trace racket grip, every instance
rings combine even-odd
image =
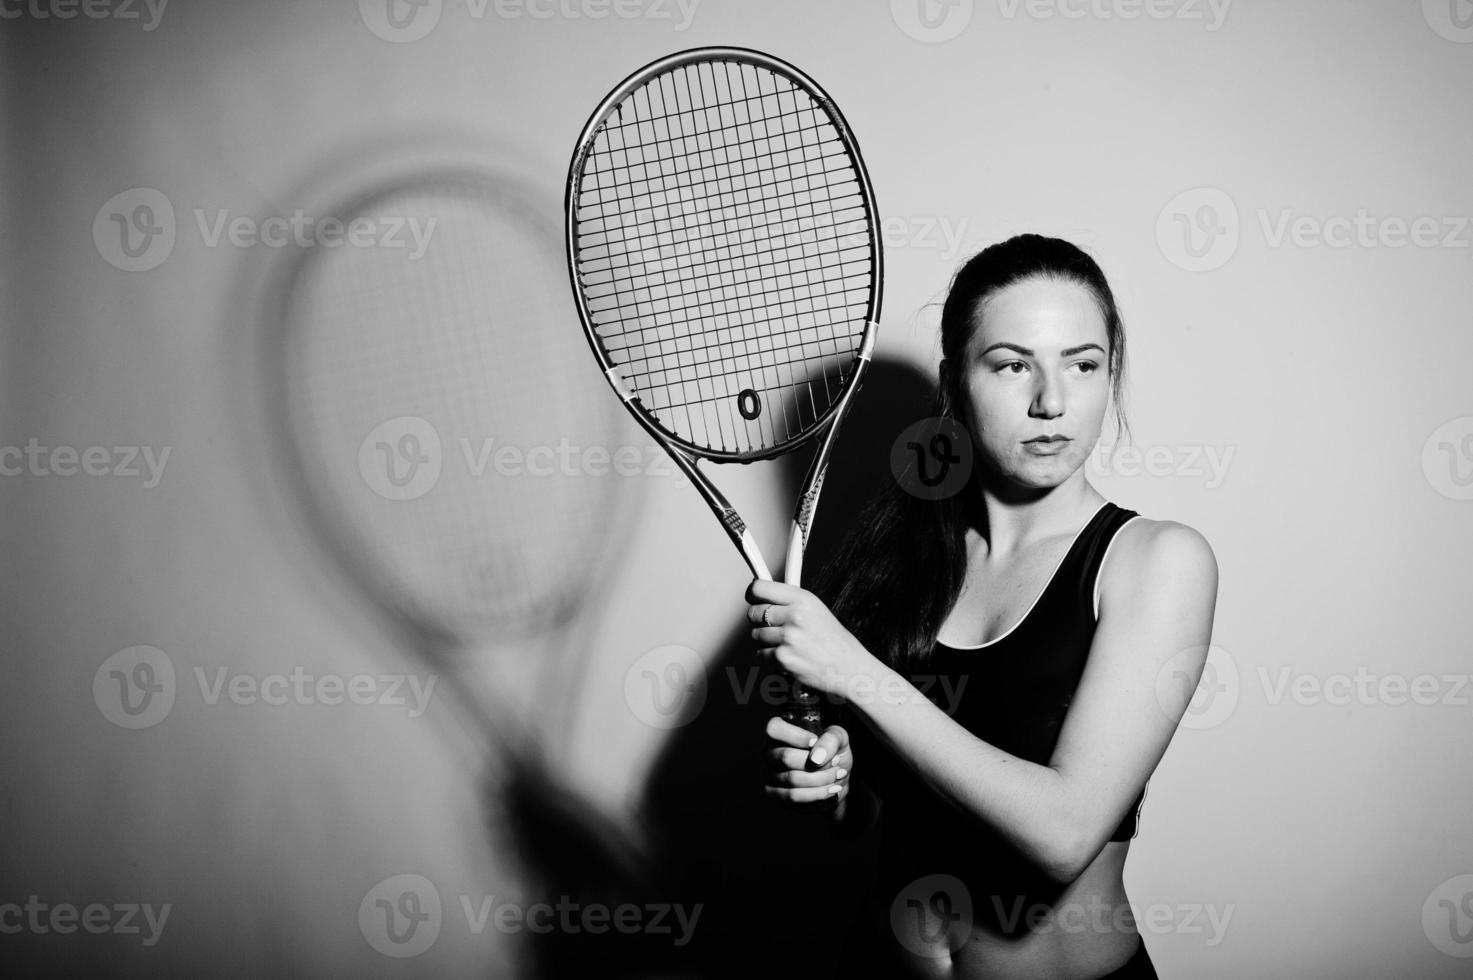
[[[795,680],[791,680],[788,701],[784,708],[782,717],[785,721],[804,729],[815,735],[821,735],[824,729],[819,696],[801,685]]]

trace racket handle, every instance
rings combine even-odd
[[[783,715],[784,720],[806,730],[815,735],[821,735],[824,729],[819,696],[801,685],[795,680],[791,680],[788,701],[784,708]]]

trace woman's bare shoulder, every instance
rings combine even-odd
[[[1170,583],[1174,591],[1183,587],[1215,593],[1218,575],[1216,556],[1205,536],[1189,525],[1173,520],[1160,520],[1138,517],[1125,523],[1117,532],[1100,573],[1100,595],[1102,607],[1111,594],[1120,595],[1126,589],[1152,588]]]

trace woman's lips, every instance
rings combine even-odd
[[[1050,438],[1040,437],[1023,442],[1023,444],[1029,451],[1039,455],[1055,455],[1061,452],[1067,447],[1071,440],[1066,437],[1056,437]]]

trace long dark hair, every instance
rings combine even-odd
[[[813,590],[867,649],[897,668],[922,663],[930,654],[940,629],[960,593],[966,569],[965,532],[977,517],[968,510],[977,498],[970,487],[939,500],[922,500],[897,479],[865,507],[833,558],[823,566]],[[942,308],[940,374],[932,415],[963,424],[963,371],[957,370],[986,300],[1001,289],[1026,280],[1042,278],[1073,282],[1089,290],[1105,319],[1109,346],[1108,361],[1117,422],[1122,432],[1128,432],[1123,406],[1125,339],[1122,321],[1111,289],[1097,263],[1074,244],[1058,239],[1026,233],[986,248],[966,262],[955,275]]]

